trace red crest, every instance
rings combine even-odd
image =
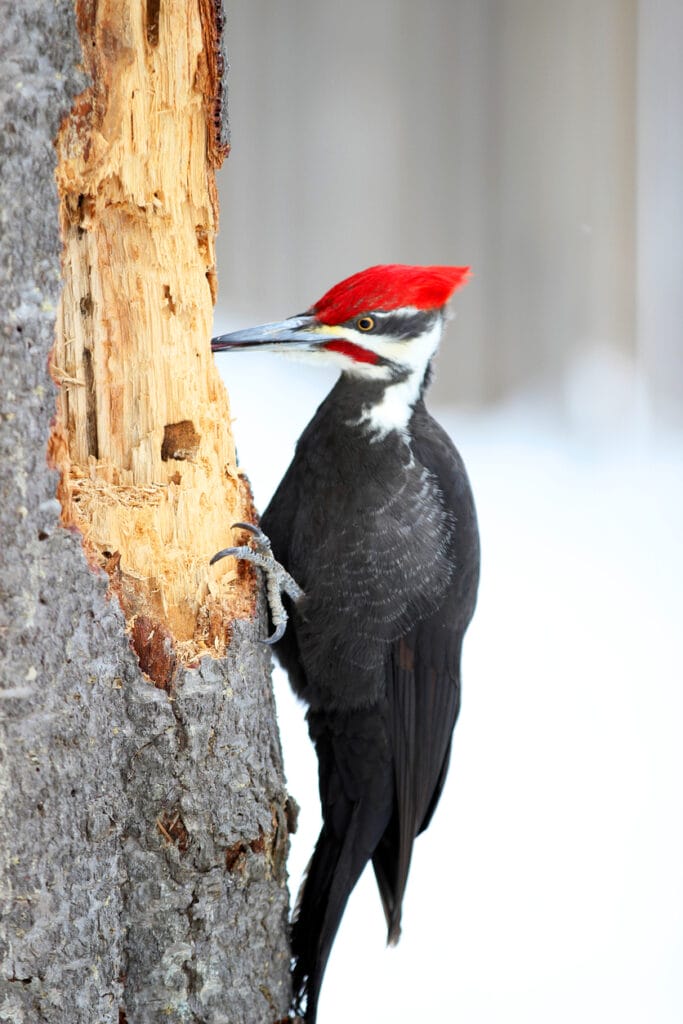
[[[361,313],[376,311],[388,312],[403,307],[413,307],[423,310],[437,309],[445,305],[455,290],[466,283],[470,275],[470,267],[395,265],[376,265],[353,275],[331,288],[310,310],[322,324],[333,325],[343,323]]]

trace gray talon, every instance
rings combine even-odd
[[[285,633],[288,620],[287,612],[282,601],[281,593],[285,593],[295,602],[303,596],[303,592],[296,582],[280,563],[274,558],[270,541],[260,528],[248,523],[234,523],[232,529],[243,529],[252,533],[255,539],[255,549],[245,545],[223,549],[215,554],[210,561],[211,566],[222,558],[230,556],[251,562],[264,572],[266,579],[266,592],[272,620],[276,628],[272,636],[258,642],[269,645],[277,643]]]
[[[258,641],[265,645],[272,645],[276,643],[284,636],[287,625],[287,616],[285,610],[285,620],[278,624],[275,631],[271,637],[264,639]],[[272,608],[271,613],[272,615]]]
[[[260,528],[253,524],[242,522],[238,522],[233,524],[232,525],[232,529],[243,529],[252,533],[257,539],[260,545],[270,550],[271,548],[270,540]]]
[[[251,550],[238,547],[229,548],[223,549],[215,554],[210,560],[210,565],[212,565],[224,557],[233,556],[240,557],[237,553],[246,550]]]

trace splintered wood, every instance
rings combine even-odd
[[[58,414],[51,441],[52,459],[62,474],[60,489],[64,523],[82,530],[89,555],[107,570],[131,626],[140,615],[171,638],[182,662],[205,652],[223,654],[230,620],[253,614],[253,578],[227,559],[210,568],[209,557],[234,541],[230,524],[253,515],[247,483],[237,474],[227,395],[215,369],[209,346],[215,290],[214,245],[217,217],[214,169],[225,155],[214,132],[216,93],[220,75],[214,5],[210,2],[115,0],[76,3],[85,65],[92,81],[61,125],[57,141],[64,284],[52,370],[59,387]]]

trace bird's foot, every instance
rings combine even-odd
[[[210,560],[210,565],[225,557],[230,556],[251,562],[264,572],[266,579],[266,590],[271,616],[275,629],[273,635],[259,642],[270,645],[276,643],[284,635],[288,620],[288,615],[282,600],[282,593],[286,593],[294,602],[303,597],[303,592],[294,579],[274,557],[270,541],[260,528],[248,523],[235,523],[231,528],[248,530],[254,537],[254,548],[246,545],[224,549],[216,553]]]

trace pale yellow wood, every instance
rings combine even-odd
[[[215,289],[214,246],[217,218],[214,166],[218,161],[211,132],[212,98],[208,93],[216,57],[205,52],[212,5],[166,0],[159,5],[132,0],[103,0],[79,11],[84,58],[94,84],[79,97],[59,132],[57,177],[64,244],[64,289],[52,370],[60,386],[57,421],[52,443],[53,458],[63,474],[60,491],[66,523],[74,523],[84,534],[89,552],[107,569],[129,620],[144,614],[168,629],[186,660],[208,649],[223,653],[227,622],[249,612],[253,599],[250,577],[228,560],[209,570],[210,555],[234,541],[229,525],[252,514],[247,484],[237,472],[227,395],[215,368],[209,345]]]

